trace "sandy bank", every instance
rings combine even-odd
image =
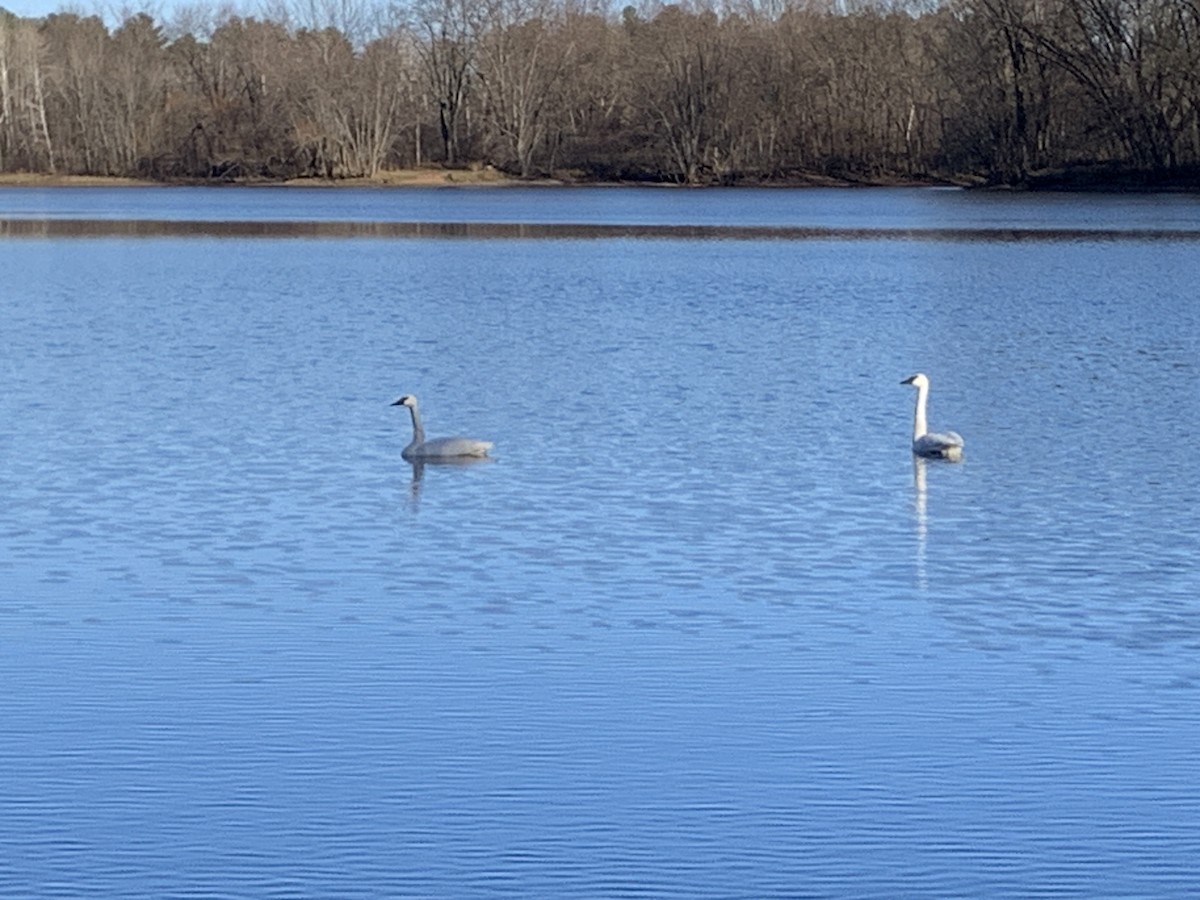
[[[32,173],[0,173],[0,186],[45,187],[68,186],[72,187],[161,186],[179,185],[313,187],[407,187],[478,186],[543,183],[552,184],[561,183],[552,180],[534,181],[514,179],[490,167],[467,169],[426,168],[382,171],[372,178],[353,178],[335,179],[303,178],[283,180],[253,179],[222,180],[186,179],[156,180],[104,176],[52,175]]]

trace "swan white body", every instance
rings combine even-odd
[[[412,461],[425,460],[448,460],[485,457],[493,446],[492,442],[463,437],[445,437],[426,440],[421,420],[416,397],[412,395],[404,395],[390,405],[407,407],[410,411],[413,429],[413,440],[404,448],[401,455],[404,459]]]
[[[920,457],[941,458],[953,460],[961,459],[964,445],[964,439],[956,432],[932,433],[928,431],[926,413],[930,381],[926,375],[918,373],[900,383],[916,386],[917,392],[914,414],[912,452]]]

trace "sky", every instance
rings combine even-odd
[[[223,2],[217,0],[148,0],[0,0],[0,6],[21,17],[39,18],[57,12],[70,12],[85,16],[98,15],[109,24],[118,24],[134,13],[146,12],[159,22],[169,18],[177,8],[200,5],[213,8],[240,7],[246,4],[238,2]]]
[[[20,17],[38,18],[57,12],[72,12],[82,15],[99,15],[106,20],[125,17],[119,14],[123,11],[144,9],[157,17],[159,13],[170,5],[152,0],[142,3],[105,2],[101,0],[45,0],[0,0],[0,6]]]
[[[0,6],[18,16],[23,17],[40,17],[57,10],[58,5],[57,0],[0,0]]]

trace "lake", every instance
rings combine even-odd
[[[612,897],[1181,896],[1200,885],[1200,198],[1186,195],[1041,195],[929,190],[0,188],[0,897]],[[473,465],[412,467],[399,456],[412,432],[398,395],[418,394],[428,431],[494,440],[493,459]],[[912,459],[913,392],[899,381],[920,370],[931,376],[930,424],[966,437],[962,463]]]

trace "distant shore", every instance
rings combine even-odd
[[[489,167],[467,169],[422,168],[384,171],[372,178],[346,178],[334,179],[312,178],[284,179],[141,179],[116,176],[58,175],[31,173],[0,173],[0,186],[55,187],[59,186],[76,187],[99,186],[108,187],[131,186],[248,186],[359,187],[485,185],[527,184],[532,182],[512,178]],[[547,178],[543,183],[561,183]]]
[[[671,182],[625,181],[602,181],[565,174],[555,177],[523,178],[511,176],[488,165],[473,165],[460,168],[427,167],[381,171],[371,178],[304,178],[282,179],[254,178],[224,179],[140,179],[117,176],[55,175],[32,173],[0,173],[0,187],[111,187],[228,186],[333,188],[346,187],[488,187],[547,185],[554,186],[611,186],[630,185],[664,187],[682,187]],[[746,182],[733,185],[779,188],[831,187],[922,187],[939,186],[1023,191],[1112,192],[1200,192],[1200,172],[1187,171],[1170,178],[1157,178],[1151,175],[1108,167],[1081,167],[1067,170],[1034,174],[1020,185],[990,185],[982,179],[884,178],[870,180],[803,174],[775,181]]]
[[[116,176],[58,175],[31,173],[0,173],[0,186],[54,187],[121,186],[217,186],[312,187],[442,187],[565,186],[629,186],[679,188],[684,186],[668,181],[604,181],[566,173],[533,178],[522,178],[509,175],[489,165],[474,165],[465,167],[447,168],[436,166],[382,171],[370,178],[319,178],[313,177],[282,179],[258,178],[214,179],[141,179]],[[737,186],[792,188],[814,187],[927,186],[937,185],[970,186],[968,181],[885,178],[874,180],[862,180],[811,174],[800,174],[786,179],[758,182],[741,182]],[[686,187],[719,186],[715,184]]]

